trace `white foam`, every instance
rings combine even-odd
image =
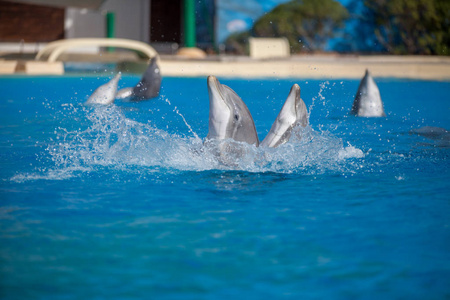
[[[77,173],[84,173],[92,170],[88,168],[74,167],[68,167],[66,168],[43,170],[37,173],[28,173],[18,174],[12,177],[10,180],[18,183],[22,182],[40,180],[64,180],[69,179],[76,176]]]
[[[344,159],[357,158],[362,158],[365,156],[362,150],[361,150],[350,145],[349,146],[344,148],[339,151],[338,158],[342,160]]]
[[[56,135],[53,143],[47,147],[53,166],[36,174],[18,174],[10,180],[19,181],[44,179],[53,180],[62,180],[103,167],[133,172],[151,172],[156,169],[170,169],[184,171],[228,170],[239,170],[251,172],[262,172],[318,174],[332,170],[341,172],[347,160],[365,157],[362,151],[350,145],[345,147],[340,139],[327,132],[317,132],[310,127],[294,129],[289,142],[276,148],[259,147],[230,140],[203,142],[189,125],[192,137],[182,137],[154,127],[151,123],[143,124],[126,118],[120,108],[114,106],[84,108],[91,125],[87,128],[70,131],[64,128],[59,128],[55,131]],[[181,115],[177,109],[176,114]]]

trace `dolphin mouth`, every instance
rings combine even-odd
[[[208,81],[207,79],[209,98],[210,105],[209,114],[209,131],[208,138],[222,138],[226,136],[227,127],[231,113],[223,93],[221,84],[215,76],[208,76]]]
[[[298,84],[294,84],[291,92],[294,92],[294,99],[293,108],[296,116],[298,116],[298,107],[300,100],[300,88]]]
[[[261,146],[273,147],[277,147],[289,141],[292,131],[296,126],[300,125],[304,128],[307,124],[307,112],[306,107],[303,101],[300,97],[300,88],[298,84],[294,84],[291,89],[287,98],[283,106],[271,128],[265,139],[262,141]]]
[[[208,89],[210,96],[212,95],[216,96],[220,96],[221,100],[225,102],[224,100],[224,96],[221,90],[221,86],[218,80],[215,76],[209,75],[207,81],[208,85]],[[211,100],[214,98],[210,97],[210,101]]]
[[[209,77],[208,75],[208,90],[210,103],[210,107],[222,110],[228,109],[229,111],[229,104],[226,100],[226,98],[223,91],[223,88],[218,79],[214,76],[210,75]],[[219,113],[219,111],[215,110],[215,113]]]

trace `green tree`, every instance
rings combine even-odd
[[[227,48],[227,52],[232,52],[236,54],[244,55],[249,53],[249,37],[251,37],[250,32],[248,31],[242,31],[244,32],[240,32],[234,33],[229,36],[225,42]]]
[[[446,0],[365,0],[365,8],[364,14],[373,16],[375,23],[374,33],[377,39],[385,48],[389,53],[396,54],[429,54],[450,55],[450,1]]]
[[[257,20],[252,29],[252,35],[256,37],[286,37],[289,41],[292,51],[297,52],[305,49],[309,51],[323,51],[329,39],[335,37],[338,30],[344,26],[344,22],[348,17],[348,13],[345,7],[335,0],[295,0],[279,5],[270,12]]]

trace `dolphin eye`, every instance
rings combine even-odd
[[[239,115],[235,114],[234,117],[234,118],[237,122],[239,119]]]

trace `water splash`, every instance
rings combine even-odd
[[[319,84],[319,90],[317,96],[314,97],[313,96],[311,106],[310,104],[309,109],[310,113],[314,108],[316,104],[316,101],[321,101],[321,104],[325,107],[327,103],[326,103],[325,99],[326,100],[325,96],[323,95],[326,90],[329,89],[329,85],[330,85],[329,81],[326,81]],[[328,114],[330,112],[327,112],[327,116]]]
[[[184,171],[226,170],[238,170],[252,172],[266,172],[316,174],[331,171],[345,172],[346,166],[345,161],[354,158],[360,158],[364,156],[360,150],[350,146],[344,148],[342,140],[333,136],[327,132],[316,132],[311,127],[301,128],[295,128],[290,141],[277,148],[256,147],[252,145],[231,140],[203,142],[192,129],[183,117],[184,121],[192,134],[192,137],[182,137],[176,134],[170,134],[155,127],[152,123],[144,124],[126,118],[120,107],[114,106],[87,108],[87,117],[92,124],[87,129],[70,131],[63,128],[58,129],[56,142],[47,148],[56,169],[89,172],[95,171],[99,167],[106,167],[120,170],[129,171],[138,167],[144,167],[150,170],[160,168]],[[176,108],[174,112],[179,116],[183,115]]]
[[[192,128],[188,123],[185,118],[183,114],[181,114],[176,106],[175,106],[173,110],[179,117],[181,117],[184,123],[189,130],[189,131],[196,139],[200,140],[199,136],[194,132]],[[165,101],[167,103],[170,105],[172,105],[168,98],[166,98]]]

